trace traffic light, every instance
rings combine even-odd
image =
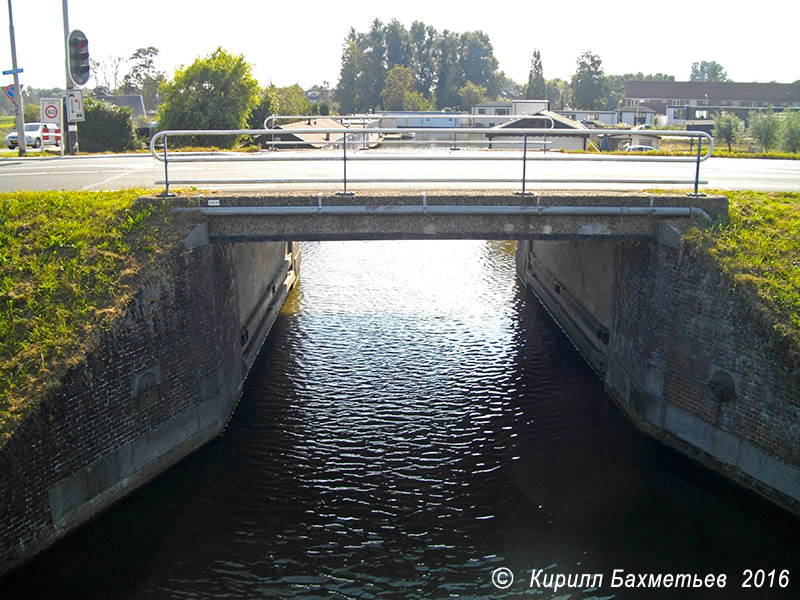
[[[79,86],[86,84],[89,78],[90,68],[89,60],[88,41],[85,35],[79,30],[73,30],[70,34],[68,40],[69,64],[69,70],[70,76],[74,83]]]

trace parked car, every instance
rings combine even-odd
[[[34,122],[24,124],[26,146],[35,148],[39,148],[45,145],[60,146],[61,138],[61,132],[59,127],[54,123],[46,123]],[[16,130],[9,133],[6,137],[6,145],[11,149],[17,148],[18,142],[18,138]]]
[[[626,152],[647,152],[657,150],[653,146],[645,145],[630,145],[626,147]]]

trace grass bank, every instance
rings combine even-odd
[[[160,254],[167,252],[187,226],[172,218],[168,205],[136,202],[143,190],[129,190],[120,192],[29,192],[0,194],[0,446],[34,405],[57,384],[66,371],[89,349],[104,325],[120,313],[141,276]]]
[[[787,348],[796,367],[800,367],[800,193],[784,193],[711,191],[729,196],[730,202],[730,223],[709,229],[692,231],[687,238],[687,243],[708,254],[735,285],[738,293],[744,295],[763,327],[772,332],[774,338]]]
[[[88,351],[105,326],[123,310],[129,298],[157,258],[175,245],[189,231],[190,224],[171,215],[169,205],[136,203],[140,190],[117,192],[33,192],[0,194],[0,446],[19,422],[59,382],[64,373]],[[800,193],[716,192],[728,195],[731,203],[729,224],[687,234],[686,244],[718,265],[753,307],[753,314],[789,351],[800,366]]]

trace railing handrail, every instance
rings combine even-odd
[[[280,131],[286,134],[306,134],[325,135],[327,139],[311,142],[342,149],[342,155],[318,154],[290,154],[271,153],[263,154],[219,154],[215,152],[195,152],[184,155],[168,153],[168,138],[191,136],[275,136],[277,129],[173,130],[159,131],[151,138],[150,149],[153,156],[164,164],[166,193],[169,193],[168,163],[231,160],[279,161],[316,160],[339,160],[343,162],[344,174],[341,180],[347,193],[347,162],[360,160],[387,161],[410,160],[422,161],[427,160],[471,161],[492,160],[519,160],[519,154],[453,153],[443,156],[433,156],[420,153],[412,155],[384,154],[364,154],[348,157],[346,148],[362,148],[371,143],[376,136],[415,133],[453,134],[454,138],[459,134],[475,134],[487,137],[486,144],[520,145],[522,150],[522,194],[526,194],[525,185],[527,181],[538,182],[550,180],[527,179],[526,168],[528,160],[554,160],[672,162],[696,163],[696,172],[693,182],[695,195],[698,194],[700,164],[713,154],[714,138],[704,131],[605,129],[499,128],[471,127],[432,128],[420,127],[398,128],[374,128],[350,127],[345,128],[294,128]],[[697,138],[697,157],[589,153],[579,154],[547,153],[547,143],[544,144],[544,153],[533,159],[529,157],[528,146],[530,138],[589,137],[598,135]],[[619,183],[623,180],[583,180],[574,178],[552,182]],[[455,182],[448,178],[398,180],[392,182]],[[625,180],[624,183],[674,183],[666,180]],[[389,182],[386,178],[356,180],[351,178],[350,182]],[[228,183],[266,183],[274,180],[261,179],[248,181],[231,181]],[[321,183],[329,180],[310,178],[302,181],[309,183]],[[163,138],[163,153],[159,154],[156,145]],[[704,139],[709,143],[705,155],[701,152]],[[299,183],[296,179],[287,179],[285,183]],[[293,145],[304,142],[300,141],[287,142]],[[684,179],[673,181],[684,185]],[[199,180],[191,183],[205,183]],[[463,179],[465,183],[473,180]]]
[[[506,128],[502,129],[477,127],[436,128],[416,127],[412,128],[295,128],[287,130],[263,129],[189,130],[165,130],[157,132],[151,139],[150,145],[151,154],[158,160],[164,160],[156,148],[158,140],[164,137],[247,135],[255,136],[266,135],[276,135],[276,130],[288,134],[339,134],[343,135],[362,134],[381,134],[427,133],[446,134],[454,133],[490,135],[494,138],[503,137],[545,136],[552,137],[590,137],[596,135],[632,135],[648,137],[669,137],[705,139],[708,143],[707,151],[698,159],[702,162],[706,160],[714,153],[714,138],[704,131],[653,130],[638,130],[634,132],[624,129],[570,129],[532,128]],[[591,153],[589,160],[604,156],[606,160],[644,159],[664,161],[666,159],[683,162],[695,162],[697,157],[655,156],[643,156],[596,153]],[[197,152],[181,159],[201,160],[210,153]],[[342,140],[325,140],[330,145],[341,146]],[[352,146],[363,144],[364,140],[353,140],[346,142]],[[295,145],[299,142],[291,141],[284,143]],[[514,143],[512,140],[498,143]],[[585,155],[564,155],[572,157]]]
[[[523,118],[547,119],[550,123],[550,128],[555,128],[555,121],[551,116],[542,114],[506,115],[477,115],[466,113],[450,113],[444,112],[440,113],[418,112],[414,111],[406,112],[390,112],[370,113],[359,115],[282,115],[272,114],[264,120],[263,125],[265,129],[273,129],[276,120],[293,120],[298,121],[320,119],[329,119],[342,122],[349,121],[379,121],[383,119],[414,119],[441,120],[464,119],[470,121],[487,119],[507,121]]]

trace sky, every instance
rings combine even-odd
[[[707,0],[700,2],[625,3],[592,1],[504,3],[491,10],[489,3],[476,4],[410,0],[400,2],[370,1],[321,1],[281,2],[234,0],[135,0],[117,3],[106,0],[69,0],[69,26],[87,34],[91,59],[102,61],[112,55],[127,58],[139,47],[155,46],[160,51],[157,67],[171,78],[175,69],[221,48],[246,57],[259,84],[285,86],[298,83],[305,88],[328,81],[334,87],[338,79],[343,42],[350,28],[365,32],[376,17],[386,23],[395,17],[408,28],[415,19],[442,30],[459,32],[481,30],[488,34],[501,69],[516,82],[526,83],[533,50],[540,50],[545,78],[570,79],[580,54],[586,50],[600,56],[605,74],[663,72],[688,81],[693,61],[718,61],[733,81],[790,83],[800,78],[797,44],[798,22],[795,1],[771,0],[734,6],[729,0]],[[11,0],[21,83],[38,89],[65,86],[62,0]],[[0,65],[4,71],[12,66],[9,39],[0,41]],[[8,33],[8,0],[0,8],[0,26]],[[0,76],[3,86],[12,83],[12,76]]]

